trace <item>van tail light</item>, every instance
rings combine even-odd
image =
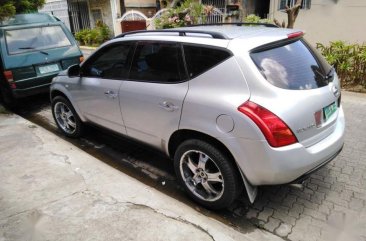
[[[80,63],[84,61],[84,57],[82,56],[80,56],[79,59]]]
[[[12,71],[8,71],[10,70],[2,72],[4,73],[4,76],[6,80],[9,84],[12,89],[15,89],[16,87],[16,83],[15,85]]]
[[[280,147],[296,143],[298,142],[296,137],[287,125],[277,116],[268,110],[261,106],[253,102],[248,101],[238,107],[239,111],[247,116],[259,127],[269,144],[273,147]]]

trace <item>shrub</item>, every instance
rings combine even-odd
[[[336,41],[334,42],[330,42],[329,46],[326,46],[320,43],[316,45],[317,49],[320,50],[323,55],[330,64],[334,66],[341,81],[342,87],[347,87],[360,85],[366,88],[366,44],[348,44],[342,41]]]
[[[155,18],[155,25],[156,29],[162,29],[180,27],[196,24],[201,24],[205,23],[207,18],[212,12],[214,8],[213,6],[200,4],[200,3],[193,0],[187,0],[182,3],[180,7],[168,9],[168,11],[164,12],[160,18]]]
[[[107,25],[99,21],[96,24],[96,28],[92,29],[85,29],[75,33],[75,39],[82,45],[94,46],[98,46],[104,42],[110,39],[111,33],[111,32]]]
[[[244,17],[243,21],[249,23],[272,23],[273,25],[273,21],[269,19],[261,19],[260,17],[253,14],[251,14],[249,15],[245,17]]]

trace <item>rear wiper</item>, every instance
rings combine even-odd
[[[37,50],[33,47],[21,47],[17,49],[19,49],[27,50],[27,49],[31,50],[35,50],[45,55],[50,55],[46,52],[41,50]]]
[[[334,66],[331,66],[330,70],[328,72],[324,77],[325,80],[327,80],[332,77],[333,77],[332,71],[333,73],[334,69]]]

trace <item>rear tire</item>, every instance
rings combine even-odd
[[[1,98],[5,107],[11,109],[15,108],[17,103],[15,98],[13,96],[10,89],[6,87],[2,86],[0,86]]]
[[[210,209],[222,209],[230,206],[238,196],[242,188],[239,174],[237,169],[230,159],[223,154],[218,148],[206,142],[195,139],[187,140],[180,144],[174,156],[174,165],[176,174],[179,180],[191,198],[200,204]]]
[[[52,113],[55,121],[58,127],[62,132],[62,133],[68,137],[75,138],[80,137],[84,128],[83,124],[75,110],[72,105],[67,99],[62,96],[56,96],[56,97],[52,99]]]

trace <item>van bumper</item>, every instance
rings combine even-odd
[[[42,93],[46,93],[49,92],[50,87],[50,83],[46,84],[40,86],[37,86],[29,88],[23,89],[13,89],[12,91],[13,97],[17,99],[22,98],[29,96],[38,94]]]
[[[13,97],[16,98],[22,98],[33,95],[49,92],[50,85],[52,81],[52,79],[58,75],[58,72],[50,75],[41,76],[33,78],[15,81],[15,84],[17,88],[13,89],[12,88]]]

